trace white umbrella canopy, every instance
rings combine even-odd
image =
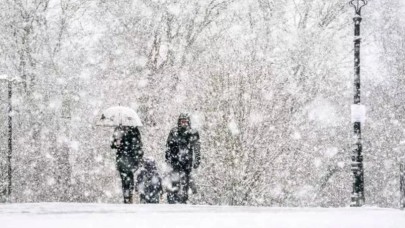
[[[141,121],[137,113],[132,109],[128,107],[118,106],[114,106],[107,109],[102,112],[101,117],[98,121],[96,125],[98,126],[111,127],[115,127],[120,125],[125,126],[131,126],[136,127],[143,126]]]

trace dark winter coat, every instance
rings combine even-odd
[[[194,163],[194,168],[198,167],[200,163],[200,149],[199,134],[197,130],[190,128],[183,130],[179,127],[174,127],[170,132],[167,141],[167,149],[165,154],[166,162],[170,164],[175,171],[180,170],[190,172]]]
[[[122,126],[115,129],[111,146],[112,149],[117,149],[116,155],[117,167],[120,172],[127,172],[135,170],[139,165],[142,159],[143,155],[141,137],[138,127],[122,127]]]
[[[136,189],[139,191],[140,195],[140,199],[141,203],[159,203],[160,196],[163,192],[162,185],[162,180],[158,173],[157,169],[155,165],[149,166],[151,165],[147,165],[143,168],[142,168],[138,176],[137,177]]]

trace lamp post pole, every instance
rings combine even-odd
[[[400,207],[401,209],[405,209],[405,159],[402,159],[400,163]]]
[[[365,201],[364,192],[364,178],[363,159],[362,150],[361,127],[361,121],[357,119],[354,123],[354,147],[352,153],[352,159],[351,170],[353,173],[353,187],[351,197],[351,207],[359,207],[363,206]],[[360,46],[361,42],[360,31],[360,24],[362,20],[361,13],[361,9],[369,2],[366,0],[353,0],[349,2],[355,8],[354,27],[354,101],[353,105],[360,107]]]

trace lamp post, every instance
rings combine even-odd
[[[400,163],[400,207],[403,209],[405,209],[405,159],[402,159]]]
[[[351,207],[359,207],[363,206],[365,201],[364,192],[364,178],[363,159],[362,150],[361,127],[361,120],[357,119],[353,120],[354,126],[354,147],[352,153],[352,159],[351,170],[353,173],[353,186],[351,198]],[[353,114],[354,110],[358,111],[364,109],[360,104],[360,45],[361,41],[360,32],[360,24],[362,20],[361,14],[361,10],[368,2],[368,0],[351,0],[350,5],[354,7],[355,11],[354,22],[354,85],[354,102],[352,108],[352,116]]]

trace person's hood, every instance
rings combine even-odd
[[[191,122],[190,115],[187,113],[181,113],[179,116],[177,124],[178,124],[178,128],[181,129],[185,130],[191,128]],[[185,129],[180,125],[180,121],[183,120],[184,120],[184,119],[188,121],[189,124],[187,128]]]

